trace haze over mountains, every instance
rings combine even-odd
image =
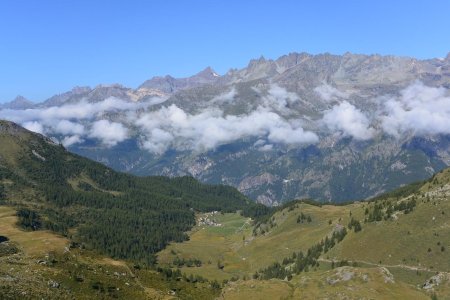
[[[191,175],[204,182],[230,184],[259,202],[273,205],[289,199],[309,197],[334,202],[366,198],[409,182],[425,178],[450,165],[450,54],[444,59],[419,60],[407,57],[350,54],[339,55],[323,54],[292,53],[273,60],[261,58],[253,60],[244,69],[233,69],[221,76],[209,67],[190,78],[156,77],[146,81],[135,90],[121,85],[101,85],[94,88],[78,87],[34,105],[22,97],[1,106],[0,119],[7,119],[21,124],[28,129],[44,134],[61,142],[73,152],[92,158],[116,169],[140,175]]]

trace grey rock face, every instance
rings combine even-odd
[[[55,95],[43,102],[37,105],[39,107],[44,107],[59,106],[67,103],[76,102],[82,100],[90,91],[91,93],[91,88],[87,87],[77,87],[79,86],[75,87],[70,91],[61,94]]]

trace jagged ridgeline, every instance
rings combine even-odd
[[[227,212],[239,210],[254,211],[251,207],[256,206],[235,189],[225,186],[204,185],[190,177],[171,178],[163,177],[138,177],[116,172],[103,165],[67,152],[63,147],[40,135],[32,133],[11,122],[0,121],[0,198],[2,203],[17,206],[20,225],[30,230],[49,229],[69,237],[75,244],[98,250],[115,258],[128,259],[147,264],[154,264],[154,253],[166,246],[170,241],[182,241],[188,238],[185,233],[195,224],[194,212],[217,211]]]

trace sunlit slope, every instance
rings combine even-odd
[[[9,239],[0,243],[0,299],[7,299],[153,299],[190,299],[213,299],[219,291],[210,288],[209,283],[189,283],[184,281],[168,280],[162,274],[146,269],[137,269],[131,263],[106,257],[92,251],[72,247],[69,240],[57,234],[47,231],[25,231],[17,226],[17,221],[16,211],[10,207],[0,206],[0,235]]]
[[[188,259],[196,258],[202,260],[202,267],[184,267],[183,271],[204,276],[211,276],[218,279],[229,279],[234,276],[245,276],[249,277],[258,270],[291,255],[293,251],[304,251],[334,231],[337,226],[348,223],[351,211],[362,214],[359,203],[345,206],[324,205],[320,207],[303,203],[299,203],[289,208],[276,212],[267,224],[262,224],[255,231],[250,219],[235,214],[219,214],[212,217],[220,226],[197,225],[190,234],[190,241],[170,244],[166,249],[159,253],[158,258],[161,265],[171,265],[176,257]],[[297,223],[298,216],[302,213],[311,218],[311,222],[306,221]],[[223,270],[217,267],[218,262],[224,265]]]
[[[295,202],[277,211],[264,222],[256,224],[238,214],[197,215],[197,225],[190,234],[190,240],[183,243],[173,243],[157,255],[160,265],[175,267],[174,261],[199,259],[201,266],[184,264],[180,266],[185,273],[206,276],[220,280],[230,280],[223,289],[223,298],[230,299],[247,298],[251,299],[306,298],[353,298],[364,297],[382,299],[426,299],[435,293],[440,297],[448,297],[450,292],[449,280],[450,260],[450,220],[447,216],[450,211],[450,170],[446,169],[425,182],[414,184],[381,196],[370,202],[359,202],[341,206],[327,205],[322,206],[299,202]],[[313,245],[318,244],[334,232],[345,228],[347,232],[345,237],[326,252],[321,252],[317,265],[310,268],[308,272],[292,273],[292,277],[266,280],[254,280],[255,273],[260,271],[276,262],[280,262],[301,251],[306,254]],[[351,220],[360,225],[361,231],[349,226]],[[335,284],[331,284],[330,279],[336,277],[343,277]],[[291,264],[287,263],[285,268],[291,268]],[[215,221],[208,224],[205,219]]]
[[[263,281],[257,280],[240,281],[231,283],[223,289],[220,299],[226,299],[228,300],[237,299],[309,299],[313,300],[318,299],[429,299],[429,296],[406,284],[401,282],[397,282],[392,277],[388,270],[381,268],[364,268],[342,267],[337,269],[325,271],[314,271],[295,276],[291,281],[273,280],[275,279]]]
[[[413,193],[398,200],[396,196],[382,201],[397,203],[404,201],[416,200],[416,207],[408,214],[397,212],[391,218],[363,224],[360,232],[348,236],[327,255],[331,258],[355,260],[388,265],[406,265],[433,271],[450,271],[450,170],[446,169],[438,174]],[[374,202],[359,208],[359,215],[366,207],[370,210],[378,202]]]

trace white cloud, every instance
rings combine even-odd
[[[145,140],[142,144],[143,148],[144,148],[150,151],[150,152],[160,154],[165,152],[174,139],[173,135],[170,133],[166,131],[159,128],[155,128],[151,130],[150,135],[149,135],[151,140]]]
[[[348,94],[337,89],[325,83],[316,87],[314,90],[321,98],[327,102],[336,101],[340,99],[344,99],[348,97],[349,96]]]
[[[330,130],[335,131],[341,131],[344,135],[351,136],[356,139],[361,140],[365,140],[369,139],[373,137],[376,131],[373,127],[371,127],[369,119],[358,109],[347,101],[343,101],[343,102],[339,104],[334,106],[331,110],[326,111],[323,117],[322,121]]]
[[[265,144],[266,142],[265,140],[261,139],[257,140],[253,145],[255,147],[261,146]]]
[[[277,126],[270,128],[268,136],[268,140],[272,142],[278,143],[291,144],[314,143],[318,141],[318,137],[315,133],[308,131],[304,131],[303,128],[299,127],[292,126],[291,124],[282,124],[281,126]]]
[[[161,153],[171,147],[181,150],[187,150],[204,151],[213,149],[219,145],[229,143],[245,137],[260,137],[271,142],[289,144],[314,143],[318,141],[318,137],[314,133],[304,130],[295,122],[289,122],[277,114],[261,107],[246,115],[230,115],[224,116],[222,111],[215,109],[206,110],[194,115],[188,114],[174,104],[143,115],[136,121],[136,125],[140,127],[144,133],[143,147],[152,152]]]
[[[8,120],[19,123],[36,120],[41,120],[45,122],[47,120],[81,120],[94,118],[97,114],[106,112],[135,110],[159,103],[161,103],[159,99],[154,99],[144,102],[130,102],[111,97],[102,101],[93,103],[82,101],[76,103],[59,106],[54,106],[46,108],[40,108],[21,110],[14,110],[6,109],[0,111],[0,118],[8,119]]]
[[[65,135],[74,134],[79,135],[83,135],[84,133],[84,126],[78,123],[73,122],[66,120],[60,120],[53,128],[53,132],[58,133]]]
[[[295,93],[289,92],[285,89],[273,83],[268,90],[268,95],[263,98],[263,106],[274,109],[280,112],[289,112],[288,106],[300,100],[299,96]]]
[[[130,114],[135,116],[136,111],[164,102],[168,98],[161,98],[155,97],[143,102],[131,102],[111,97],[101,101],[93,103],[82,100],[79,102],[65,105],[21,110],[14,110],[8,109],[0,110],[0,119],[6,119],[21,124],[28,129],[42,134],[53,135],[62,135],[62,143],[67,146],[73,145],[77,143],[83,142],[83,138],[90,134],[103,140],[101,132],[89,133],[84,126],[89,127],[95,120],[102,117],[105,113],[114,112],[120,112],[126,115]],[[121,135],[125,132],[123,128],[118,128],[118,139],[107,139],[108,134],[104,134],[105,138],[105,144],[111,146],[124,139]]]
[[[21,124],[27,129],[44,134],[57,136],[66,147],[82,142],[89,137],[98,139],[109,148],[128,138],[129,131],[123,124],[105,120],[105,114],[118,112],[118,119],[138,127],[142,147],[153,153],[163,153],[169,149],[203,151],[211,150],[220,145],[234,142],[240,139],[253,138],[258,141],[253,146],[261,151],[268,150],[276,144],[293,145],[314,143],[318,141],[318,136],[313,132],[304,130],[300,119],[287,118],[296,110],[291,105],[301,100],[297,95],[277,85],[271,84],[261,99],[258,107],[247,113],[239,115],[225,115],[220,108],[210,108],[191,114],[173,104],[149,112],[145,108],[162,102],[166,99],[155,98],[143,103],[133,103],[114,98],[110,98],[96,103],[82,102],[55,107],[21,110],[0,110],[0,119],[8,119]],[[380,130],[396,137],[410,132],[418,135],[450,133],[450,97],[446,88],[427,87],[418,81],[400,92],[399,97],[380,96],[377,101],[379,108],[368,117],[365,113],[344,99],[349,95],[325,84],[314,89],[325,101],[338,101],[331,109],[324,112],[318,124],[327,127],[331,133],[338,132],[356,139],[365,140],[372,138]],[[238,96],[234,87],[227,92],[210,100],[230,102]],[[257,92],[262,94],[261,90],[254,88]]]
[[[28,130],[32,131],[33,132],[43,134],[44,132],[44,128],[42,124],[36,121],[30,121],[22,123],[22,126]]]
[[[399,136],[407,132],[411,132],[417,135],[436,134],[450,134],[450,96],[445,88],[426,87],[422,82],[416,82],[401,92],[399,97],[391,98],[382,103],[382,107],[381,124],[384,131],[394,136]]]
[[[123,141],[127,138],[128,130],[120,123],[115,122],[111,122],[107,120],[101,120],[93,123],[92,127],[89,134],[90,137],[99,139],[105,145],[109,147],[114,146],[118,143]]]
[[[258,150],[264,152],[268,152],[273,150],[273,145],[271,144],[266,144],[266,145],[259,147]]]
[[[74,135],[72,136],[68,136],[64,137],[62,141],[60,142],[66,147],[67,147],[71,146],[75,144],[82,143],[84,140],[78,135]]]
[[[212,103],[229,103],[233,102],[235,98],[238,94],[235,87],[232,87],[230,91],[224,93],[217,96],[212,99],[211,100]]]

